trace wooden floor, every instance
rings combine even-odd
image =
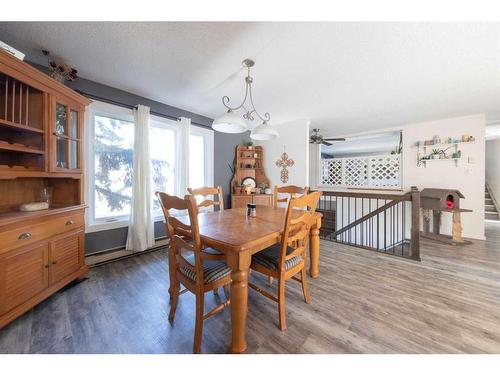
[[[287,284],[287,332],[279,332],[277,306],[254,291],[249,290],[248,353],[500,353],[500,225],[487,224],[487,241],[477,241],[466,247],[441,246],[423,239],[420,263],[325,241],[321,241],[320,278],[310,281],[311,306],[303,302],[300,284],[292,281]],[[167,269],[165,252],[158,251],[92,269],[88,280],[66,288],[0,331],[0,353],[191,353],[194,322],[194,297],[188,293],[181,296],[173,327],[168,322]],[[224,353],[230,341],[230,310],[226,310],[205,322],[202,351],[206,353]],[[215,303],[213,294],[206,294],[207,312]]]

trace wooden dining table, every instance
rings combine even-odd
[[[246,325],[248,290],[248,278],[252,255],[280,241],[280,236],[283,229],[286,209],[262,206],[257,206],[257,217],[247,217],[245,208],[237,208],[220,211],[200,213],[198,217],[201,240],[203,246],[216,249],[226,254],[227,261],[232,270],[231,297],[231,319],[232,339],[230,347],[230,353],[244,353],[247,347],[246,340]],[[322,217],[321,213],[315,213],[312,219],[309,244],[310,270],[310,276],[316,278],[319,273],[319,232]],[[178,218],[188,224],[189,220],[187,216]]]

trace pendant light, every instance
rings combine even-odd
[[[243,101],[239,106],[233,107],[229,106],[230,98],[227,96],[223,96],[222,101],[224,106],[228,109],[227,113],[215,119],[211,127],[217,131],[227,133],[242,133],[249,130],[245,120],[254,121],[254,114],[263,122],[251,130],[250,137],[255,140],[270,140],[278,138],[279,134],[270,124],[270,115],[266,112],[263,117],[257,111],[253,102],[252,89],[253,78],[250,75],[250,68],[254,66],[255,62],[250,59],[244,59],[243,64],[247,69],[247,75],[245,78],[245,95]],[[243,118],[237,116],[234,112],[240,109],[244,110]],[[249,103],[246,102],[248,98]]]

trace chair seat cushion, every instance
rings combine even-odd
[[[279,266],[279,258],[282,244],[278,243],[264,250],[257,253],[252,256],[252,263],[260,265],[272,270],[278,270]],[[295,256],[285,262],[285,270],[288,270],[298,265],[302,260],[302,256]],[[293,252],[295,250],[289,246],[287,250],[287,255]]]
[[[214,260],[203,260],[204,278],[204,283],[207,284],[224,278],[231,274],[231,268],[224,261]],[[198,281],[197,280],[197,276],[195,271],[184,267],[180,267],[179,272],[194,282]],[[194,255],[187,257],[186,259],[191,265],[195,266],[195,260]]]
[[[225,254],[215,249],[208,247],[205,248],[203,248],[202,252],[212,255],[223,255]]]

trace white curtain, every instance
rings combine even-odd
[[[132,198],[131,209],[126,247],[127,250],[138,251],[143,251],[154,246],[154,226],[152,212],[152,172],[149,150],[149,131],[150,107],[139,105],[134,111],[134,147],[133,170]]]
[[[179,196],[184,198],[184,195],[188,194],[187,189],[189,187],[189,143],[190,133],[191,119],[182,117],[179,119],[180,127],[180,148],[181,152],[180,159],[181,157],[180,174],[180,192]]]

